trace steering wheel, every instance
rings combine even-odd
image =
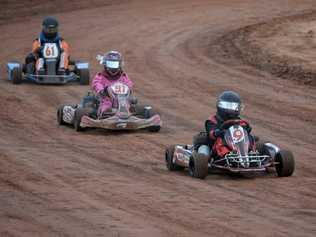
[[[221,130],[223,130],[227,129],[233,125],[240,124],[240,122],[243,120],[239,119],[230,119],[232,120],[228,120],[223,123],[220,127]]]

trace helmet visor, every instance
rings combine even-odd
[[[120,67],[120,62],[118,61],[112,61],[108,60],[106,61],[105,62],[105,66],[110,69],[119,69]]]
[[[54,26],[52,27],[43,27],[43,31],[48,34],[56,34],[58,31],[58,27]]]
[[[223,109],[235,111],[237,112],[241,110],[241,106],[240,104],[235,102],[219,101],[218,106],[218,107]]]

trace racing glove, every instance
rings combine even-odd
[[[109,97],[109,93],[108,92],[107,87],[105,88],[99,92],[99,95],[103,97]]]
[[[252,129],[253,128],[249,125],[248,124],[245,128],[245,129],[248,133],[249,135],[251,133]]]
[[[216,129],[215,129],[213,133],[215,137],[219,137],[223,135],[224,135],[224,131],[218,128]]]

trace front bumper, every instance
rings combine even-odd
[[[114,115],[114,116],[104,119],[93,119],[88,116],[84,116],[81,118],[81,122],[80,126],[82,127],[86,127],[101,128],[111,130],[133,130],[142,129],[155,126],[162,126],[162,122],[160,117],[159,115],[155,115],[148,119],[142,119],[135,116],[130,116],[129,118],[125,119],[119,118],[118,116]]]

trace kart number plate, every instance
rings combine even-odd
[[[233,141],[235,144],[238,143],[243,140],[245,135],[244,134],[243,128],[240,126],[236,127],[235,128],[233,127],[230,128],[232,137],[233,139]]]
[[[46,43],[44,47],[43,54],[45,58],[57,58],[58,56],[58,49],[56,44],[54,43]]]
[[[115,84],[111,86],[112,91],[116,94],[119,95],[124,95],[128,94],[129,88],[127,85],[120,83],[115,83]]]

